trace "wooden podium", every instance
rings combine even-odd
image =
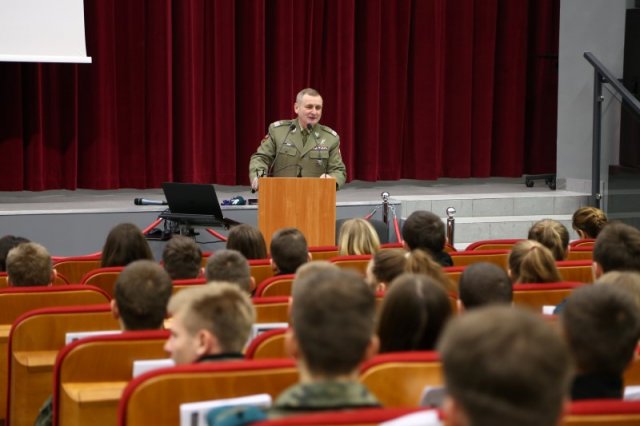
[[[263,234],[268,248],[274,231],[286,227],[295,227],[304,233],[308,246],[335,245],[336,201],[336,185],[334,179],[310,178],[265,177],[259,179],[258,204],[258,226]]]

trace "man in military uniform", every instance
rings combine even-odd
[[[319,124],[322,113],[323,99],[315,89],[305,88],[298,93],[294,107],[297,119],[277,121],[271,124],[257,151],[251,157],[249,165],[249,173],[252,189],[258,190],[258,178],[264,176],[289,177],[312,177],[331,178],[335,179],[337,190],[346,182],[346,169],[341,157],[339,137],[337,133],[329,127]]]

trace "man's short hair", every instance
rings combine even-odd
[[[595,284],[600,284],[611,285],[624,291],[626,291],[635,302],[640,312],[640,272],[630,271],[610,271],[598,278]]]
[[[600,232],[596,240],[593,251],[593,260],[599,264],[604,273],[615,270],[625,270],[640,271],[640,230],[632,226],[619,222],[612,222],[605,226]]]
[[[246,292],[251,292],[251,277],[249,264],[245,257],[239,252],[235,250],[218,250],[207,260],[205,271],[205,276],[208,281],[222,281],[234,283]]]
[[[322,271],[329,270],[339,271],[341,269],[337,265],[326,260],[317,260],[308,262],[302,265],[297,269],[293,282],[292,283],[291,296],[294,300],[297,293],[304,290],[299,284],[301,280],[310,275],[316,274]]]
[[[130,263],[119,275],[114,286],[114,299],[117,306],[119,315],[126,330],[144,330],[161,328],[166,317],[168,301],[172,293],[172,284],[170,276],[159,264],[148,260],[140,260]]]
[[[459,298],[465,309],[470,309],[490,304],[511,304],[513,299],[513,292],[511,280],[504,269],[494,264],[484,262],[468,265],[461,274],[458,286],[459,290]]]
[[[13,248],[22,243],[29,242],[29,240],[25,238],[17,236],[9,235],[4,235],[0,240],[0,272],[6,272],[6,259],[9,251]]]
[[[296,97],[296,103],[300,105],[302,101],[304,96],[306,95],[314,97],[321,97],[321,96],[317,90],[312,88],[305,88],[298,92],[298,93]]]
[[[53,275],[53,269],[51,256],[45,247],[37,243],[31,242],[19,244],[10,250],[7,256],[7,270],[8,280],[11,286],[16,286],[20,287],[27,286],[45,286],[51,284]]]
[[[191,238],[180,235],[174,235],[165,246],[162,255],[163,264],[166,271],[173,280],[182,279],[188,279],[197,278],[200,273],[202,257],[202,251],[196,242]]]
[[[410,250],[418,249],[422,249],[432,253],[439,253],[444,249],[446,240],[445,227],[441,219],[434,213],[427,211],[414,211],[406,220],[402,229],[402,236]]]
[[[255,321],[255,310],[248,294],[240,289],[236,284],[221,282],[214,285],[205,285],[183,290],[171,297],[168,307],[169,313],[174,316],[180,315],[184,326],[188,333],[194,335],[201,330],[207,330],[217,338],[222,353],[241,352],[250,337],[252,325]]]
[[[533,426],[558,424],[571,376],[570,356],[566,346],[559,334],[535,313],[525,311],[516,307],[490,306],[470,311],[453,319],[446,328],[438,346],[442,361],[446,387],[449,395],[461,408],[473,426],[514,425]]]
[[[301,290],[296,294],[291,309],[291,320],[294,333],[305,364],[312,374],[329,378],[352,373],[364,359],[369,344],[374,332],[375,297],[361,276],[352,271],[334,270],[326,270],[304,276],[299,283]]]
[[[270,244],[270,249],[272,260],[276,267],[279,274],[291,274],[295,273],[298,267],[309,260],[307,241],[301,231],[295,228],[284,228],[275,232]]]
[[[640,312],[629,294],[622,290],[609,285],[592,285],[581,287],[572,292],[561,313],[561,323],[578,368],[581,373],[601,373],[615,375],[621,375],[631,361],[640,336]]]

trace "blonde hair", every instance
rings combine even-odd
[[[608,222],[606,214],[600,209],[593,207],[582,207],[575,211],[572,217],[572,226],[574,230],[579,233],[581,238],[595,239],[603,228]]]
[[[512,248],[508,261],[512,282],[517,283],[546,283],[563,281],[556,266],[555,260],[550,250],[537,241],[529,240],[523,240],[516,243]]]
[[[353,255],[374,254],[380,249],[380,240],[374,228],[367,220],[359,218],[353,218],[344,222],[340,228],[338,245],[340,255]]]
[[[549,249],[556,260],[564,260],[567,256],[569,241],[569,233],[567,229],[564,225],[557,221],[549,219],[545,219],[535,223],[529,230],[528,239],[537,241]]]
[[[441,265],[434,261],[432,257],[425,251],[420,249],[416,249],[406,254],[406,258],[405,271],[410,273],[421,274],[431,277],[441,285],[446,292],[455,290],[451,281],[443,271]]]
[[[255,310],[248,294],[236,284],[225,282],[213,282],[205,285],[183,290],[175,294],[169,301],[167,310],[172,316],[181,315],[185,329],[193,336],[200,330],[206,330],[212,333],[217,339],[223,352],[241,352],[251,333],[251,329],[256,317]]]

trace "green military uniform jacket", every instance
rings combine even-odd
[[[379,407],[380,404],[364,385],[356,381],[325,381],[327,382],[300,383],[286,389],[276,400],[273,406],[268,413],[268,417],[273,418],[307,412],[333,410]]]
[[[297,119],[273,122],[269,127],[268,133],[262,141],[256,153],[251,156],[249,167],[249,178],[251,183],[255,177],[268,176],[270,170],[272,176],[281,177],[318,177],[325,173],[336,179],[336,185],[338,189],[346,182],[346,169],[341,157],[339,135],[329,127],[317,123],[312,129],[312,134],[307,134],[309,130],[301,128]]]

